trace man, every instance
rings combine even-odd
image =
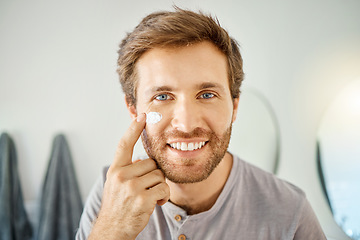
[[[77,239],[274,239],[326,239],[303,192],[294,186],[241,160],[227,151],[231,133],[231,127],[236,117],[240,92],[240,86],[243,79],[242,59],[237,44],[211,16],[175,8],[175,12],[162,12],[149,15],[124,39],[120,46],[118,64],[118,71],[125,96],[126,103],[133,122],[119,143],[114,161],[94,187],[86,203],[77,235]],[[140,135],[149,158],[132,162],[132,149]],[[156,112],[163,117],[155,124],[146,123],[146,115],[150,112]]]

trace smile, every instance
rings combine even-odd
[[[169,144],[172,148],[183,151],[191,151],[195,150],[200,149],[207,143],[205,142],[192,142],[188,143],[182,142],[177,142]]]

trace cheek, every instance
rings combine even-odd
[[[204,120],[205,118],[208,126],[215,132],[219,134],[223,134],[224,130],[228,129],[231,124],[232,124],[232,119],[233,115],[232,104],[231,106],[225,105],[223,105],[216,108],[208,108],[204,113]]]
[[[169,114],[167,110],[156,105],[152,104],[138,104],[137,108],[139,113],[141,112],[142,113],[143,112],[147,114],[152,113],[160,113],[161,117],[161,119],[159,122],[153,123],[147,121],[145,129],[148,135],[151,136],[156,136],[164,131],[165,126],[166,128],[166,123],[168,119]]]
[[[147,123],[145,129],[149,136],[158,136],[164,133],[164,132],[169,125],[171,123],[169,123],[170,121],[168,117],[169,115],[165,113],[163,112],[165,111],[158,111],[162,116],[160,121],[156,123]]]
[[[164,130],[164,128],[161,123],[163,121],[158,122],[160,123],[152,124],[147,124],[145,128],[146,131],[149,136],[158,136],[162,134]]]

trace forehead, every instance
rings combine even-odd
[[[136,65],[137,79],[137,92],[143,92],[155,86],[170,86],[174,88],[191,89],[196,85],[197,86],[206,83],[213,83],[219,86],[223,86],[228,89],[229,87],[227,58],[213,43],[205,41],[187,46],[172,48],[155,48],[148,51],[139,59]]]

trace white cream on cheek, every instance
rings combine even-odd
[[[162,115],[158,112],[150,112],[146,114],[146,123],[149,124],[155,124],[159,122],[162,118]]]

